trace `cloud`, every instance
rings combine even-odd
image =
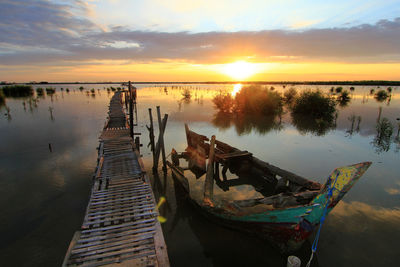
[[[400,18],[392,20],[382,20],[374,24],[366,24],[350,27],[298,30],[277,30],[197,33],[183,32],[172,33],[135,30],[131,30],[123,25],[110,27],[105,31],[89,19],[92,12],[89,5],[82,1],[68,1],[60,4],[44,0],[32,1],[7,0],[0,2],[0,65],[29,65],[54,63],[66,61],[77,62],[96,60],[126,60],[138,62],[150,62],[177,61],[203,64],[214,64],[231,62],[235,60],[246,60],[256,62],[303,62],[320,61],[358,63],[369,63],[400,62]]]

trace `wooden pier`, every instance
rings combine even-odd
[[[138,151],[130,135],[130,131],[127,117],[123,109],[121,92],[116,92],[111,100],[109,110],[109,117],[100,137],[98,163],[94,177],[94,181],[89,201],[81,230],[76,232],[71,242],[62,266],[169,266],[167,251],[160,224],[157,218],[158,214],[156,209],[154,196],[151,187]]]

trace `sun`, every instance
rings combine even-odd
[[[224,65],[222,71],[224,74],[228,75],[234,79],[239,80],[244,80],[249,77],[257,73],[258,71],[257,65],[252,63],[249,63],[245,61],[238,61],[233,63],[227,64]]]

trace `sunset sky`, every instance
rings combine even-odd
[[[0,0],[0,81],[26,82],[31,81],[172,81],[221,81],[244,80],[271,81],[286,80],[400,80],[400,0],[338,0],[308,1],[290,0],[274,1],[266,0],[252,1],[218,0],[208,1],[175,0],[171,1],[153,0],[90,0],[86,1]]]

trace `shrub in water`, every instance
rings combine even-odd
[[[338,87],[335,89],[336,93],[341,93],[343,89],[342,87]]]
[[[317,118],[324,118],[333,117],[334,112],[336,111],[335,102],[331,97],[323,95],[321,91],[308,91],[302,92],[300,96],[296,100],[292,108],[292,112],[294,113],[312,116],[312,117]]]
[[[2,91],[0,91],[0,107],[4,105],[5,105],[5,97]]]
[[[33,91],[32,86],[28,85],[8,85],[10,86],[5,86],[1,88],[5,97],[28,97],[33,95]]]
[[[51,95],[55,93],[56,91],[56,89],[51,87],[47,88],[46,89],[46,93],[49,95]]]
[[[314,133],[318,135],[323,135],[329,129],[334,127],[334,122],[336,111],[336,103],[331,97],[323,95],[319,90],[317,91],[305,91],[294,101],[291,114],[293,123],[299,131],[304,133],[309,132]]]
[[[388,95],[386,91],[384,90],[380,90],[374,95],[376,96],[374,96],[377,101],[381,102],[387,99],[388,97]]]
[[[285,91],[284,96],[284,101],[288,104],[292,104],[295,99],[297,95],[297,93],[298,93],[296,89],[292,87],[292,88],[288,89],[290,90]]]
[[[337,98],[337,100],[340,106],[344,107],[345,105],[346,107],[348,103],[349,103],[351,99],[350,95],[348,91],[343,91]]]
[[[258,115],[275,115],[280,114],[282,110],[283,103],[281,96],[277,92],[269,90],[258,85],[251,85],[243,87],[236,95],[234,99],[230,94],[220,94],[214,97],[213,101],[216,108],[220,111],[225,113],[230,112],[245,114]]]
[[[375,90],[374,89],[370,89],[370,93],[371,95],[374,94]]]
[[[44,89],[40,87],[36,88],[37,95],[39,96],[43,96],[44,94]]]
[[[215,106],[220,112],[225,113],[231,113],[234,106],[234,100],[231,94],[224,94],[220,93],[220,94],[215,96],[212,100]]]
[[[392,123],[386,118],[383,118],[377,123],[376,128],[377,134],[372,142],[372,144],[375,148],[377,153],[385,152],[389,151],[391,143],[391,138],[393,133],[394,127]]]
[[[349,91],[354,91],[356,89],[353,87],[348,88],[351,90]]]
[[[244,86],[236,95],[235,98],[235,108],[234,108],[236,112],[252,114],[275,115],[281,113],[283,104],[281,96],[277,92],[268,90],[257,85]]]

